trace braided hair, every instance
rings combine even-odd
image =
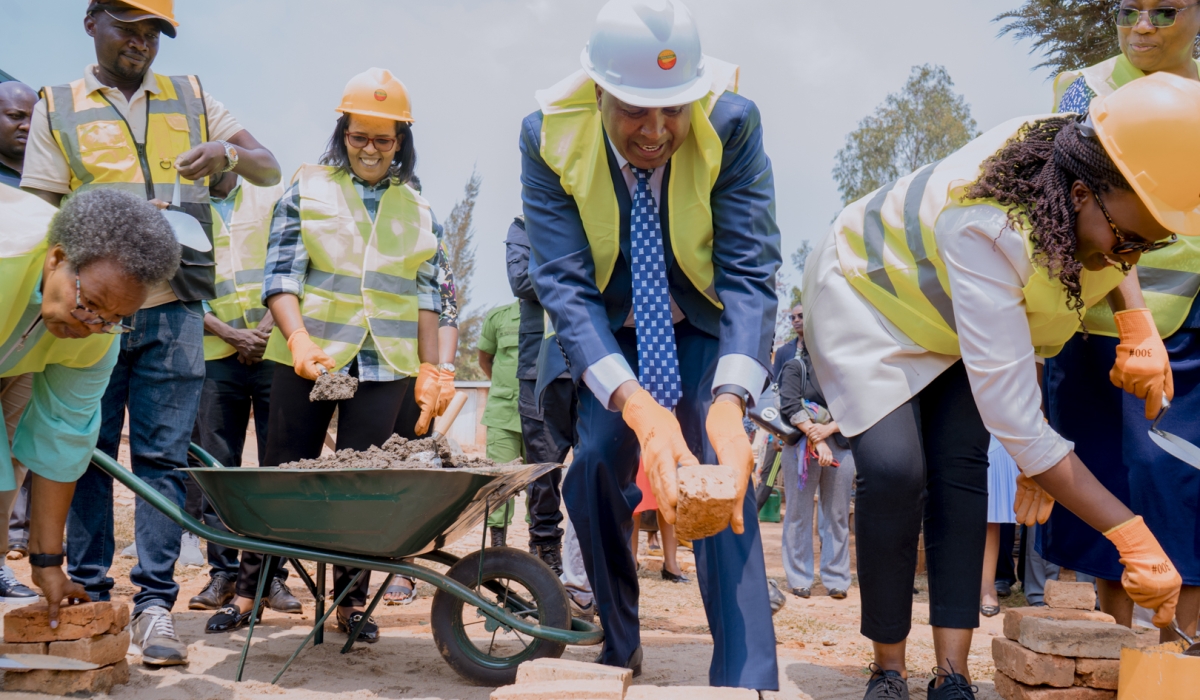
[[[985,161],[982,176],[967,189],[966,197],[972,199],[991,199],[1008,208],[1008,225],[1017,230],[1028,228],[1033,246],[1033,262],[1058,279],[1068,290],[1068,307],[1081,313],[1085,306],[1081,294],[1081,264],[1074,257],[1077,246],[1076,227],[1077,216],[1071,196],[1071,187],[1078,180],[1098,195],[1115,188],[1132,191],[1131,187],[1098,140],[1084,133],[1081,116],[1069,115],[1040,120],[1027,125],[1000,150]]]

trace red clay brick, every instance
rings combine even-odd
[[[50,628],[47,604],[43,602],[12,610],[4,615],[4,642],[36,642],[69,641],[91,637],[106,633],[121,620],[119,609],[125,607],[107,602],[94,602],[60,607],[59,624],[55,629]],[[124,614],[127,621],[129,611],[125,608]]]
[[[1035,686],[1042,685],[1061,687],[1069,687],[1074,684],[1076,667],[1075,660],[1059,656],[1040,654],[1025,648],[1018,643],[1003,637],[997,637],[992,639],[992,650],[994,662],[997,670],[1022,683]]]
[[[1131,629],[1114,623],[1105,623],[1086,620],[1058,620],[1028,617],[1020,622],[1020,645],[1040,653],[1071,657],[1120,659],[1121,647],[1135,645],[1136,637]]]
[[[732,468],[724,465],[696,465],[680,467],[678,471],[678,499],[676,529],[679,538],[691,540],[700,539],[718,534],[728,526],[732,514],[736,492],[736,486]]]
[[[516,684],[522,684],[573,680],[616,680],[621,682],[627,690],[632,683],[632,670],[613,666],[563,659],[541,658],[523,663],[519,666]]]
[[[43,655],[47,653],[47,643],[0,643],[0,654],[28,654]]]
[[[1054,580],[1048,580],[1045,585],[1044,600],[1047,606],[1053,609],[1073,609],[1091,611],[1095,609],[1096,601],[1096,594],[1092,583],[1072,582],[1066,582]]]
[[[1075,684],[1101,689],[1116,690],[1118,686],[1120,660],[1100,659],[1091,659],[1081,658],[1076,660],[1075,679]]]
[[[123,659],[116,664],[89,671],[62,671],[38,670],[19,672],[6,672],[4,679],[4,691],[9,692],[19,691],[44,693],[52,695],[107,693],[115,686],[129,683],[129,668],[127,662]]]
[[[76,659],[104,666],[114,664],[124,659],[130,644],[130,635],[128,631],[123,631],[117,635],[107,634],[79,640],[51,642],[48,651],[49,655]]]
[[[994,678],[995,688],[998,694],[1005,700],[1114,700],[1117,694],[1113,691],[1096,689],[1079,686],[1067,688],[1039,687],[1031,686],[1020,683],[997,671]]]
[[[491,693],[490,700],[623,700],[625,689],[623,682],[618,680],[585,680],[581,679],[519,684],[500,687]]]
[[[1101,622],[1115,623],[1115,619],[1111,616],[1098,611],[1085,611],[1065,609],[1054,609],[1047,607],[1023,607],[1006,609],[1003,626],[1004,635],[1011,640],[1019,641],[1021,620],[1030,617],[1060,620],[1091,620]]]

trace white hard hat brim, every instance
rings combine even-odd
[[[705,71],[701,71],[693,80],[680,86],[654,89],[625,86],[613,84],[592,67],[586,45],[581,53],[581,63],[588,76],[605,91],[625,103],[636,107],[649,108],[659,108],[686,105],[702,98],[711,91],[711,78],[707,76]]]

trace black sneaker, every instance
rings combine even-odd
[[[299,600],[294,596],[290,589],[282,579],[273,578],[270,584],[270,590],[265,602],[266,606],[273,610],[289,614],[299,614],[303,613],[303,607]]]
[[[530,545],[529,552],[544,562],[557,576],[561,577],[563,573],[563,568],[560,543],[552,543],[548,544]]]
[[[960,674],[949,672],[940,667],[935,667],[933,671],[934,677],[929,683],[927,691],[927,700],[976,700],[977,686],[970,684],[964,676]],[[939,678],[943,680],[942,684],[935,688],[935,684]]]
[[[496,547],[502,547],[506,546],[506,539],[507,527],[490,527],[491,542],[491,546]]]
[[[0,602],[19,604],[29,604],[38,600],[40,596],[37,592],[19,582],[12,570],[7,565],[0,567]]]
[[[878,664],[873,663],[868,667],[872,674],[863,700],[908,700],[909,696],[908,684],[898,671],[882,669]]]
[[[233,579],[225,574],[218,573],[212,575],[209,582],[201,592],[190,599],[188,607],[192,610],[217,610],[231,601],[235,592],[235,584]]]

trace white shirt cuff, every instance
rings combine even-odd
[[[612,395],[622,384],[628,381],[638,381],[624,355],[613,353],[595,362],[584,371],[582,378],[587,387],[591,390],[599,402],[609,410],[615,410],[610,403]]]
[[[713,390],[723,385],[732,384],[745,389],[749,394],[750,398],[748,405],[755,404],[765,385],[768,374],[768,370],[754,358],[743,354],[729,354],[719,358],[713,382]]]

